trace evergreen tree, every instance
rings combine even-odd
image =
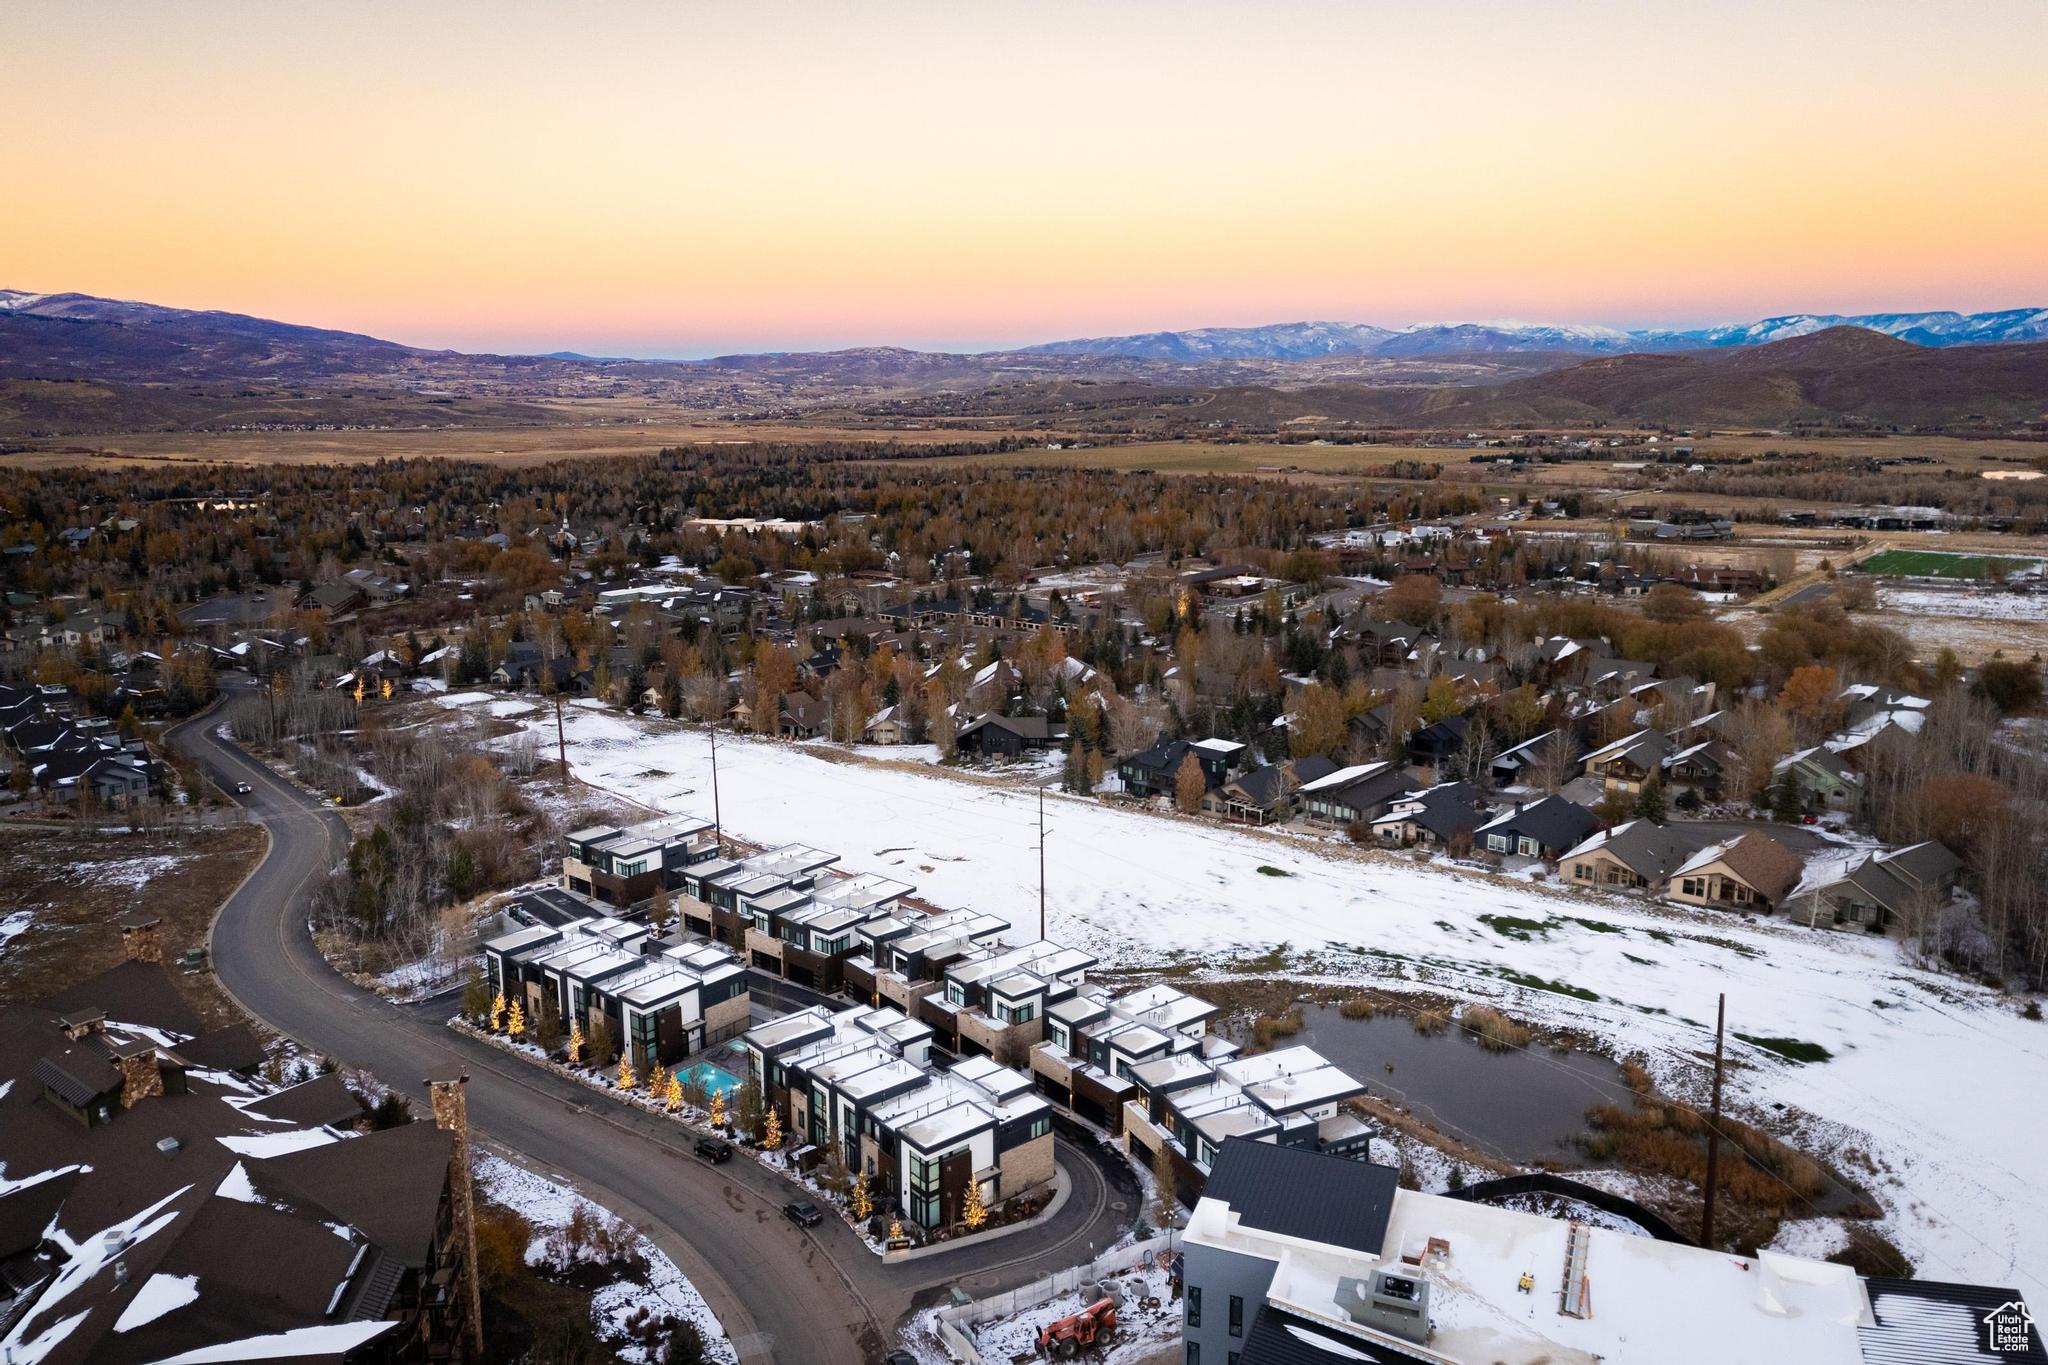
[[[630,1091],[635,1088],[637,1079],[629,1054],[622,1053],[619,1059],[616,1081],[617,1088],[623,1091]]]
[[[1659,824],[1663,823],[1666,815],[1666,808],[1660,781],[1652,776],[1639,790],[1635,805],[1635,812],[1638,816]]]
[[[515,998],[510,1005],[505,1025],[508,1036],[518,1040],[525,1032],[525,1017],[521,1001]]]
[[[491,1030],[495,1031],[503,1027],[507,1007],[505,997],[502,991],[495,994],[491,1001],[488,1019],[488,1026]]]
[[[584,1038],[580,1025],[572,1020],[567,1048],[567,1059],[571,1065],[580,1064],[584,1047]]]
[[[773,1151],[780,1148],[783,1138],[782,1126],[778,1109],[771,1105],[767,1110],[762,1141],[763,1148]]]
[[[683,1087],[677,1073],[671,1072],[668,1077],[663,1099],[667,1112],[676,1113],[683,1104]]]

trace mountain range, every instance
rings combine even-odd
[[[1333,356],[1407,357],[1528,352],[1615,354],[1666,352],[1764,344],[1844,326],[1863,328],[1927,347],[2048,341],[2048,309],[2014,309],[1973,314],[1945,311],[1854,315],[1792,314],[1740,325],[1684,330],[1654,329],[1630,330],[1594,325],[1564,325],[1509,322],[1437,323],[1394,329],[1362,323],[1298,322],[1255,327],[1199,329],[1060,341],[1023,348],[1026,353],[1125,357],[1190,361],[1226,359],[1305,359]]]
[[[562,400],[635,399],[656,408],[753,415],[831,412],[857,425],[932,418],[995,418],[1109,431],[1181,430],[1191,412],[1250,431],[1325,420],[1420,427],[1644,421],[1706,425],[1881,424],[1990,430],[2048,422],[2048,310],[1781,316],[1742,326],[1667,331],[1498,323],[1441,324],[1397,329],[1345,323],[1311,322],[1066,341],[1005,352],[958,354],[880,347],[659,361],[554,355],[485,355],[411,347],[358,333],[82,295],[0,291],[0,435],[37,437],[157,429],[330,425],[424,426],[569,421]]]

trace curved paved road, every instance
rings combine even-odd
[[[213,733],[218,717],[210,713],[176,728],[170,738],[227,787],[247,781],[253,792],[237,798],[260,818],[272,838],[267,856],[223,905],[214,925],[210,960],[223,986],[248,1012],[303,1044],[418,1096],[425,1078],[468,1073],[470,1118],[479,1135],[541,1172],[561,1176],[646,1229],[703,1293],[746,1361],[839,1362],[879,1358],[909,1311],[956,1285],[977,1296],[1011,1287],[1086,1258],[1119,1237],[1140,1208],[1135,1179],[1088,1144],[1063,1143],[1060,1158],[1073,1194],[1048,1224],[941,1255],[885,1265],[835,1218],[805,1233],[779,1215],[794,1187],[750,1161],[711,1167],[690,1155],[688,1132],[673,1122],[605,1100],[573,1082],[521,1062],[414,1011],[398,1009],[334,973],[312,944],[304,909],[315,876],[345,857],[349,836],[340,816]]]

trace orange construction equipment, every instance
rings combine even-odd
[[[1061,1359],[1071,1359],[1096,1342],[1099,1336],[1113,1331],[1117,1324],[1116,1304],[1112,1298],[1104,1297],[1078,1313],[1056,1320],[1042,1329],[1038,1341],[1039,1351]]]

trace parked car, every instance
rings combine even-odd
[[[695,1146],[695,1151],[697,1155],[715,1164],[730,1160],[734,1153],[733,1146],[728,1142],[709,1136],[697,1139]]]
[[[807,1201],[799,1201],[785,1204],[783,1210],[786,1216],[799,1227],[806,1228],[817,1226],[822,1220],[822,1213],[815,1204]]]

